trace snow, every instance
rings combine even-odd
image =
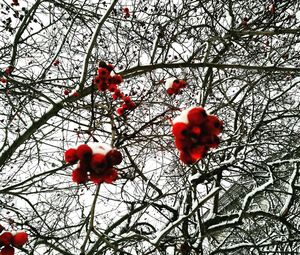
[[[252,198],[258,193],[264,190],[269,186],[274,183],[274,180],[273,175],[270,169],[269,168],[270,177],[269,181],[262,185],[256,188],[245,196],[243,203],[242,208],[239,213],[239,217],[238,220],[240,219],[243,213],[244,212],[246,211],[248,206],[250,205],[251,201]]]
[[[177,79],[175,78],[168,78],[167,80],[166,78],[165,85],[165,89],[171,88],[173,84],[173,82]]]
[[[280,212],[278,216],[279,216],[279,217],[284,215],[287,211],[292,199],[293,191],[293,183],[294,183],[297,176],[298,170],[296,165],[295,164],[294,170],[290,179],[289,184],[288,191],[289,195],[287,197],[285,201],[285,203]]]
[[[93,154],[97,154],[97,153],[105,155],[113,148],[109,145],[104,143],[89,143],[86,145],[90,146],[93,152]]]
[[[195,174],[191,176],[190,175],[188,180],[190,181],[188,182],[192,182],[192,181],[197,179],[202,175],[199,173],[197,173]]]
[[[174,124],[178,122],[181,122],[187,124],[189,123],[188,118],[187,116],[189,111],[194,108],[198,106],[192,106],[182,111],[180,115],[176,117],[173,121],[173,125]]]
[[[296,15],[296,18],[299,22],[300,20],[300,11],[298,11],[294,14]]]

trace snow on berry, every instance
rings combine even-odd
[[[172,133],[175,139],[175,147],[179,150],[180,154],[180,160],[185,164],[194,164],[199,160],[205,157],[210,148],[217,148],[220,142],[219,136],[222,131],[224,123],[216,116],[207,114],[204,108],[200,107],[192,107],[185,110],[178,116],[172,121]]]
[[[96,184],[99,184],[103,182],[110,183],[114,182],[117,178],[118,175],[117,170],[114,166],[120,164],[122,161],[122,155],[117,149],[113,149],[110,145],[102,143],[92,143],[90,144],[84,144],[80,145],[76,148],[72,148],[68,149],[65,153],[65,160],[69,163],[74,163],[78,162],[76,169],[73,170],[72,175],[72,179],[74,183],[80,184],[84,184],[90,180]]]

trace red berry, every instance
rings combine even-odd
[[[114,68],[114,66],[112,64],[108,64],[106,67],[106,68],[110,73]]]
[[[65,91],[64,89],[64,95],[67,95],[65,96],[69,95],[70,91],[66,89]]]
[[[13,240],[12,242],[13,246],[17,247],[21,247],[26,243],[28,242],[28,234],[22,231],[23,232],[19,232],[17,233],[13,236]]]
[[[192,159],[197,160],[204,158],[205,154],[206,156],[207,151],[206,147],[201,145],[200,145],[193,147],[190,152],[190,155]]]
[[[180,84],[179,80],[174,80],[172,86],[172,88],[176,91],[178,91],[180,88]]]
[[[102,153],[98,153],[93,155],[90,164],[92,169],[97,173],[102,173],[108,165],[105,155],[101,154]]]
[[[127,104],[128,108],[128,109],[132,110],[136,108],[136,104],[132,101]]]
[[[128,96],[124,96],[123,100],[126,104],[131,102],[131,98]]]
[[[172,95],[176,92],[175,91],[173,87],[171,87],[166,90],[167,94],[171,96]]]
[[[64,155],[65,161],[68,163],[73,164],[77,162],[79,158],[78,158],[77,154],[77,150],[73,148],[71,148],[67,150]]]
[[[125,110],[123,107],[119,107],[117,110],[117,114],[121,116],[124,114]]]
[[[8,232],[5,232],[1,234],[0,237],[0,244],[4,246],[8,246],[12,243],[13,237],[12,233]]]
[[[0,81],[3,83],[7,83],[7,79],[3,78],[1,78]]]
[[[87,182],[88,180],[88,176],[86,171],[80,168],[76,168],[76,169],[72,171],[72,181],[78,184],[83,184]]]
[[[175,139],[175,145],[178,150],[188,150],[192,145],[192,141],[191,143],[190,139]]]
[[[128,108],[128,107],[125,103],[120,106],[125,110],[129,109]]]
[[[86,172],[91,171],[90,162],[91,161],[81,161],[83,160],[79,161],[79,168]]]
[[[118,150],[114,149],[110,150],[106,155],[106,158],[109,164],[112,165],[119,165],[122,161],[122,155]]]
[[[192,125],[197,125],[197,126],[202,124],[206,119],[207,115],[205,110],[201,107],[197,107],[190,109],[187,115],[189,123]]]
[[[121,75],[115,74],[117,75],[112,76],[112,83],[119,84],[123,82],[123,79]]]
[[[129,13],[129,8],[128,7],[124,7],[123,10],[124,13]]]
[[[123,93],[120,93],[122,92],[118,89],[116,90],[115,91],[116,96],[118,96],[118,98],[122,98],[123,97]]]
[[[195,136],[197,137],[198,136],[201,134],[201,128],[197,126],[192,126],[190,129],[190,133]]]
[[[186,81],[182,80],[179,80],[180,88],[185,88],[187,85]]]
[[[117,178],[118,177],[118,173],[117,173],[116,169],[112,168],[110,169],[108,169],[106,173],[103,177],[103,181],[110,184],[114,182]]]
[[[219,144],[220,144],[220,140],[218,136],[214,135],[212,135],[209,140],[209,143],[207,145],[211,148],[218,148]]]
[[[90,176],[90,180],[95,184],[99,184],[103,182],[104,180],[103,181],[103,176],[93,172],[91,172]]]
[[[172,132],[175,137],[175,138],[180,139],[185,139],[187,137],[188,133],[188,127],[185,123],[179,122],[175,123],[172,127]]]
[[[79,93],[78,92],[74,92],[73,95],[73,97],[78,97],[79,95]]]
[[[118,98],[118,97],[115,93],[113,94],[112,95],[113,100],[117,100]]]
[[[55,60],[53,64],[54,66],[58,66],[60,62],[59,60]]]
[[[108,86],[108,90],[111,92],[115,92],[117,89],[117,84],[111,84]]]
[[[207,115],[207,119],[204,126],[207,132],[214,135],[219,135],[223,129],[223,124],[224,124],[218,117],[213,115],[209,115],[208,117]]]
[[[207,134],[202,136],[201,136],[199,140],[199,143],[200,141],[201,145],[203,145],[207,146],[211,148],[217,148],[220,142],[220,140],[218,136],[214,135]]]
[[[116,169],[112,168],[108,168],[110,169],[106,169],[104,173],[99,174],[95,173],[92,172],[90,175],[90,180],[96,184],[99,184],[103,182],[110,183],[110,184],[116,180],[118,176]]]
[[[14,248],[10,246],[7,246],[2,249],[0,254],[3,255],[14,255]]]
[[[98,76],[96,76],[93,80],[93,84],[97,85],[97,84],[101,82],[101,78]]]
[[[79,159],[83,161],[87,161],[91,159],[93,152],[91,148],[86,144],[84,144],[80,145],[77,149],[77,155]]]
[[[106,68],[102,68],[102,67],[98,69],[98,74],[100,78],[108,78],[109,74],[109,72]]]

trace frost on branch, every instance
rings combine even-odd
[[[118,165],[122,162],[122,154],[117,150],[110,147],[109,145],[101,143],[97,143],[93,144],[84,144],[80,145],[76,148],[70,148],[65,152],[64,157],[66,162],[72,164],[78,163],[76,168],[72,171],[72,179],[74,183],[80,184],[84,184],[90,180],[96,184],[99,184],[103,182],[110,183],[114,182],[118,176],[116,168],[113,166]]]
[[[180,159],[183,163],[188,164],[194,164],[199,160],[205,157],[210,148],[217,148],[220,142],[219,136],[223,128],[223,123],[217,116],[211,115],[207,115],[206,111],[201,107],[192,107],[188,109],[183,111],[179,116],[174,119],[172,126],[172,132],[175,139],[175,144],[176,148],[180,151]]]

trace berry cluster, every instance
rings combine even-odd
[[[93,143],[95,144],[83,144],[75,148],[71,148],[66,151],[64,155],[65,161],[68,163],[73,164],[78,162],[77,167],[72,173],[72,179],[74,183],[80,184],[84,184],[90,180],[96,184],[99,184],[103,182],[110,183],[114,182],[118,177],[117,170],[112,166],[119,165],[122,161],[122,156],[120,152],[116,149],[112,149],[109,145],[105,144]]]
[[[123,82],[123,79],[119,74],[111,75],[111,72],[114,68],[114,66],[110,64],[106,64],[106,63],[102,61],[99,63],[99,67],[97,71],[98,75],[93,79],[93,84],[97,87],[99,91],[104,91],[108,90],[112,93],[112,98],[115,100],[119,99],[123,100],[123,104],[117,109],[117,113],[120,115],[124,114],[126,110],[131,110],[135,109],[136,106],[129,96],[124,95],[124,93],[122,93],[118,87],[119,84]]]
[[[179,116],[175,118],[172,124],[172,132],[175,138],[175,144],[177,148],[180,152],[180,158],[183,163],[188,164],[194,164],[199,160],[205,157],[207,153],[210,148],[217,148],[220,142],[219,136],[223,128],[223,122],[217,117],[213,115],[207,115],[206,111],[201,107],[192,107],[188,109],[183,111]]]
[[[24,244],[28,242],[28,235],[27,233],[23,231],[20,231],[15,233],[7,232],[3,232],[0,236],[0,247],[4,246],[1,250],[0,254],[3,255],[14,255],[14,251],[15,251],[14,247],[19,248],[23,246]],[[4,229],[0,224],[0,232]]]
[[[187,85],[186,81],[185,81],[181,79],[180,80],[175,78],[170,78],[166,80],[165,85],[166,91],[168,95],[179,94],[181,91],[181,89],[185,88]]]

